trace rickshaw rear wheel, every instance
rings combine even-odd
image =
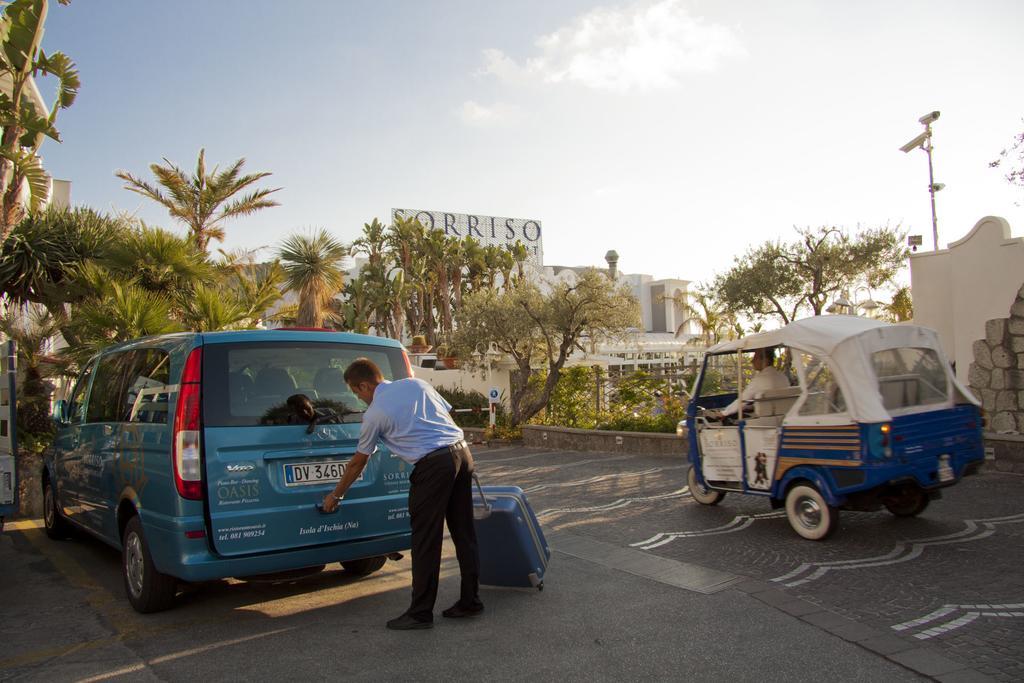
[[[916,487],[908,487],[900,490],[897,495],[883,497],[882,501],[888,511],[896,517],[914,517],[922,513],[928,506],[930,499],[924,491]]]
[[[786,496],[786,508],[787,518],[791,526],[797,534],[806,539],[819,541],[824,540],[833,534],[838,526],[839,510],[829,505],[820,492],[814,485],[808,483],[794,486],[788,492]]]
[[[718,504],[725,496],[724,492],[712,490],[702,486],[697,480],[695,469],[692,465],[687,476],[687,481],[690,493],[695,501],[701,504],[711,506]]]

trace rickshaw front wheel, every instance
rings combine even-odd
[[[724,492],[712,490],[704,487],[697,481],[695,469],[692,465],[687,476],[687,481],[689,490],[694,500],[700,504],[712,506],[718,504],[725,496]]]
[[[817,488],[810,484],[799,484],[790,489],[786,497],[786,513],[791,526],[798,535],[809,540],[824,540],[834,533],[838,526],[839,510],[828,504]]]
[[[927,493],[918,487],[909,486],[901,489],[897,495],[883,497],[882,501],[888,511],[896,517],[914,517],[920,514],[928,507],[929,499]]]

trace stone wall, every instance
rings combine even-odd
[[[985,329],[986,337],[973,343],[974,362],[970,366],[968,380],[971,388],[982,404],[989,417],[988,429],[997,433],[1024,433],[1024,287],[1022,285],[1010,310],[1010,317],[986,321]]]
[[[558,450],[589,451],[635,454],[650,456],[664,456],[686,460],[688,451],[687,439],[669,433],[625,432],[598,430],[590,430],[540,425],[526,425],[522,427],[524,447]]]

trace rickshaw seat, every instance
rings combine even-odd
[[[754,399],[754,417],[759,418],[784,416],[794,404],[801,394],[801,388],[796,386],[779,389],[766,390],[757,394]]]

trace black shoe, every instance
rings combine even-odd
[[[477,606],[466,608],[460,603],[456,603],[456,604],[442,612],[443,616],[449,618],[459,618],[474,617],[480,615],[484,610],[483,604],[478,604]]]
[[[408,614],[404,614],[394,619],[390,620],[385,624],[387,628],[393,630],[404,630],[429,629],[433,627],[433,621],[424,621],[418,620]]]

